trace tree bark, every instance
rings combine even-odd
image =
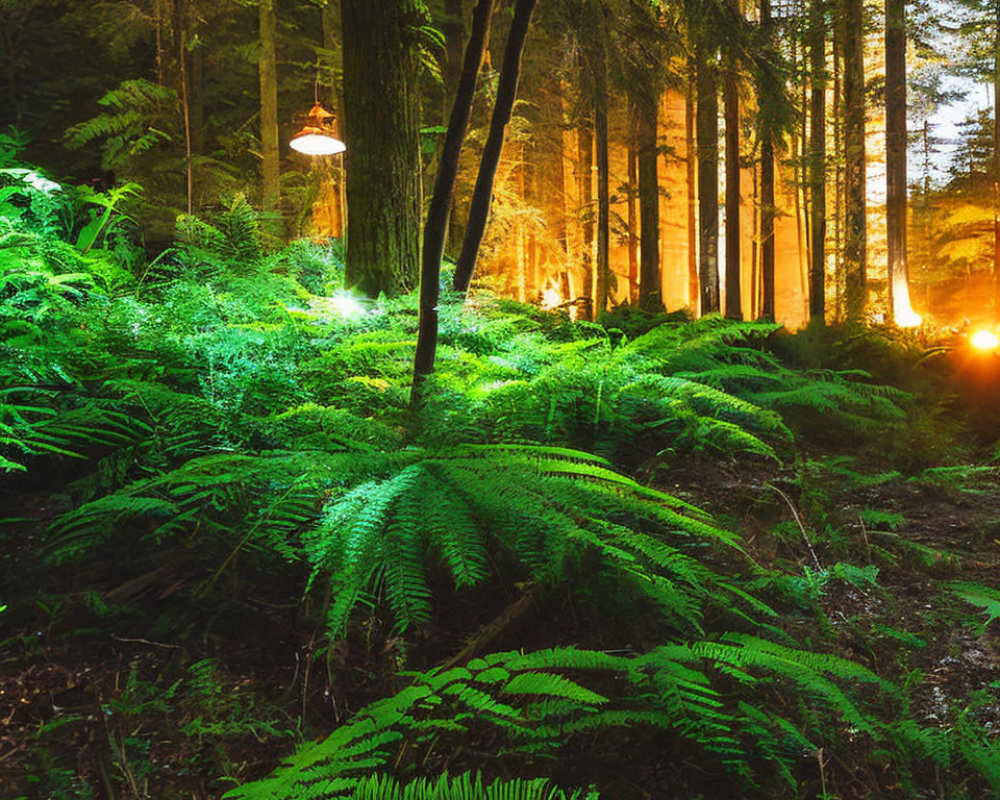
[[[826,227],[826,64],[825,47],[826,41],[824,0],[811,0],[809,25],[810,47],[810,140],[811,252],[809,300],[809,316],[811,321],[821,324],[825,323],[825,249]]]
[[[696,127],[698,170],[699,252],[700,312],[703,315],[719,311],[718,236],[719,232],[718,205],[718,106],[716,69],[713,57],[700,42],[696,47],[696,70],[697,98]]]
[[[993,0],[994,20],[994,63],[993,67],[994,119],[993,137],[994,155],[993,171],[994,213],[993,271],[994,283],[994,316],[1000,316],[1000,0]]]
[[[417,28],[424,22],[423,3],[418,0],[341,0],[344,95],[344,131],[349,147],[345,157],[348,218],[346,283],[369,296],[398,294],[410,290],[417,282],[420,259],[421,176]]]
[[[466,48],[453,106],[451,112],[428,214],[424,229],[420,283],[419,318],[418,337],[414,365],[414,375],[411,394],[411,406],[419,403],[425,377],[433,372],[437,341],[440,271],[462,145],[469,125],[475,94],[476,83],[486,49],[494,0],[479,0],[473,14],[471,33]]]
[[[603,4],[601,0],[590,0],[594,5],[595,26],[592,32],[594,36],[591,65],[593,73],[595,127],[595,156],[597,171],[597,200],[598,204],[597,227],[597,252],[596,269],[597,281],[594,314],[595,319],[606,310],[610,293],[611,274],[609,260],[610,216],[609,167],[608,152],[608,106],[607,61],[605,34],[607,23],[603,13]]]
[[[522,55],[531,17],[537,0],[517,0],[512,23],[508,37],[489,132],[482,156],[470,206],[469,220],[461,252],[455,270],[453,285],[455,290],[463,294],[467,293],[472,277],[490,209],[492,190],[507,125],[510,121],[517,92]],[[351,2],[369,2],[372,0],[351,0]]]
[[[761,318],[774,321],[775,317],[775,261],[774,232],[775,212],[774,189],[774,154],[773,131],[766,124],[761,131],[761,165],[760,188],[761,219],[760,223],[761,273],[761,303],[760,314]],[[760,19],[767,46],[772,46],[773,31],[770,0],[760,0]]]
[[[587,307],[585,315],[589,317],[593,309],[593,297],[595,285],[593,263],[594,230],[593,199],[593,178],[592,174],[593,158],[593,130],[584,122],[577,130],[579,210],[581,218],[583,283],[580,291],[586,301]]]
[[[638,163],[637,140],[638,110],[633,102],[629,106],[630,116],[630,134],[627,149],[627,178],[628,182],[627,201],[628,249],[628,297],[630,305],[637,305],[639,301],[639,233],[638,204]]]
[[[886,0],[885,8],[886,20],[885,40],[886,44],[886,170],[887,188],[886,213],[888,264],[889,307],[892,318],[897,324],[911,325],[906,246],[907,169],[906,66],[905,0]]]
[[[866,182],[865,137],[864,61],[863,50],[863,0],[841,0],[841,23],[844,27],[843,45],[844,51],[844,76],[843,80],[844,102],[845,187],[845,227],[844,250],[845,274],[845,306],[847,321],[852,322],[863,322],[867,300],[866,269]]]
[[[737,78],[734,65],[728,64],[725,73],[723,90],[724,100],[726,172],[725,204],[726,213],[725,284],[726,291],[725,316],[731,319],[742,319],[741,296],[740,200],[739,125],[739,103]]]
[[[262,206],[265,216],[265,228],[279,237],[283,234],[280,218],[280,160],[277,103],[276,34],[276,15],[273,0],[259,0],[259,26],[260,48],[258,64],[260,95],[260,130],[262,165]]]
[[[638,105],[638,171],[640,218],[640,265],[639,306],[648,311],[655,312],[663,310],[661,269],[659,259],[659,196],[657,130],[658,97],[653,103],[645,102]]]
[[[698,222],[697,217],[697,168],[695,122],[696,94],[696,68],[695,59],[690,58],[688,64],[686,87],[685,108],[686,177],[688,250],[687,254],[688,272],[688,302],[692,312],[697,313],[699,300]]]

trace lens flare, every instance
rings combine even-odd
[[[997,337],[993,332],[986,330],[979,330],[973,334],[969,341],[974,348],[981,350],[995,350],[1000,342]]]

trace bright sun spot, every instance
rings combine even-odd
[[[363,315],[366,310],[362,303],[354,295],[343,293],[328,297],[314,300],[310,304],[314,312],[319,312],[320,317],[327,316],[333,316],[345,319],[355,319]]]
[[[995,350],[1000,342],[997,337],[993,332],[986,330],[979,330],[973,334],[970,340],[971,344],[976,348],[982,350]]]
[[[901,311],[895,315],[895,322],[900,327],[916,327],[920,325],[922,321],[922,316],[910,309]]]
[[[556,309],[562,303],[562,297],[558,290],[552,287],[548,287],[542,293],[542,300],[541,307],[546,310]]]

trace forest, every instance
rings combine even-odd
[[[16,800],[707,800],[725,798],[976,800],[1000,796],[1000,92],[1000,0],[0,0],[0,797]]]

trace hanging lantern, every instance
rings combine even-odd
[[[322,107],[320,103],[316,102],[307,115],[302,129],[291,138],[290,143],[291,148],[306,155],[314,156],[325,155],[333,155],[346,151],[346,144],[334,136],[330,123],[333,118],[333,114]]]

